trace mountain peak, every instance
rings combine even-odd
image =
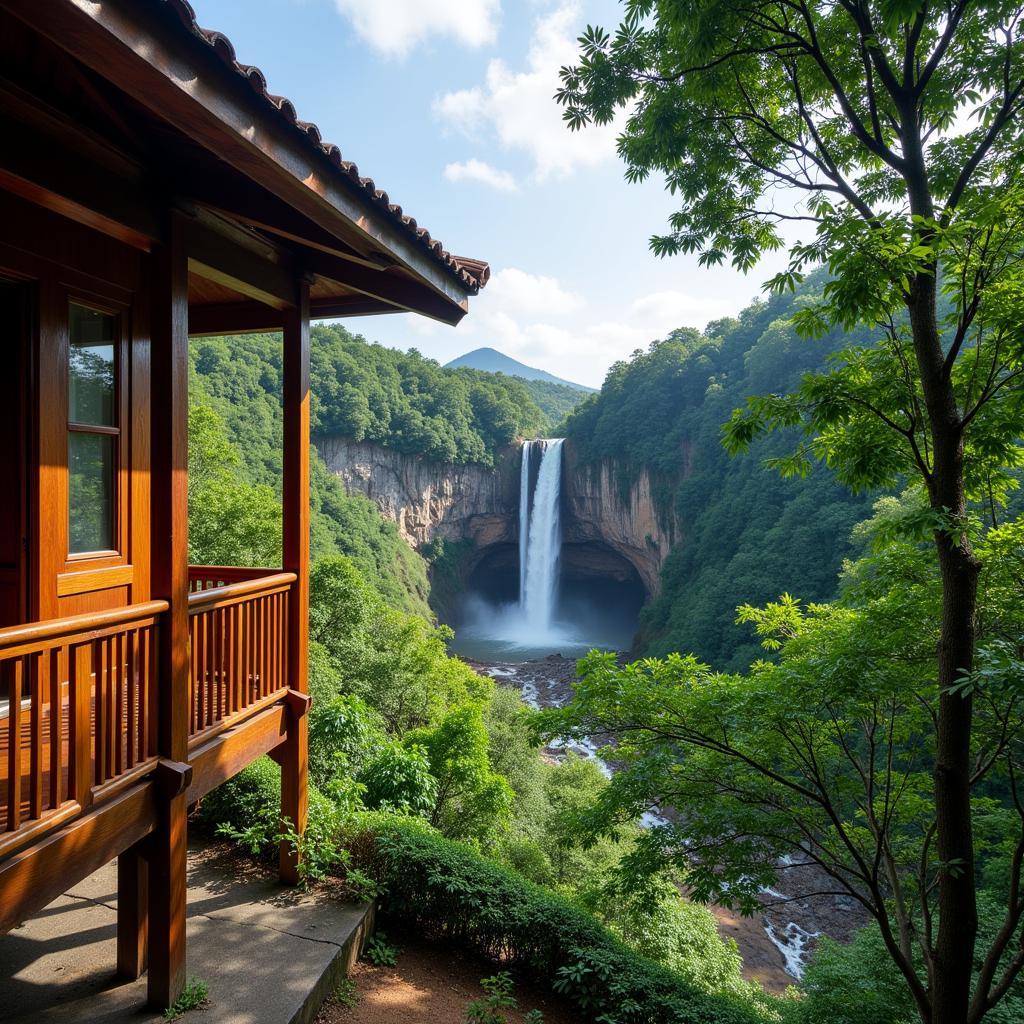
[[[490,347],[482,347],[464,354],[446,364],[447,369],[463,367],[489,372],[501,373],[529,380],[541,380],[566,386],[580,391],[591,392],[595,389],[560,378],[541,369],[529,366]]]

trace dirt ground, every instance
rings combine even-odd
[[[471,1001],[485,995],[478,982],[496,972],[492,965],[447,948],[431,944],[421,939],[396,937],[395,942],[403,948],[395,968],[378,968],[363,960],[357,964],[351,976],[355,983],[358,1002],[351,1010],[331,1000],[325,1004],[316,1020],[317,1024],[464,1024],[466,1008]],[[545,1024],[578,1024],[578,1016],[542,989],[530,984],[528,979],[517,975],[514,992],[521,1009],[503,1011],[509,1024],[521,1024],[525,1014],[534,1009],[543,1011]]]

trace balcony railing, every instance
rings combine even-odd
[[[112,794],[149,770],[156,759],[157,668],[156,653],[159,618],[168,608],[167,602],[154,601],[115,610],[71,617],[0,630],[0,675],[7,700],[0,733],[3,762],[0,772],[0,856]]]
[[[287,628],[290,592],[297,575],[277,570],[216,567],[190,567],[190,607],[190,746],[194,746],[279,699],[290,688],[287,676]]]
[[[151,771],[157,760],[159,689],[157,650],[161,618],[170,606],[164,600],[0,630],[0,859],[114,795]],[[189,623],[190,657],[189,702],[190,750],[279,700],[288,691],[287,630],[290,594],[297,575],[279,570],[190,566]]]

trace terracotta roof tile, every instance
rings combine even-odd
[[[412,217],[405,214],[400,205],[391,202],[387,193],[377,187],[371,178],[361,176],[357,164],[344,159],[338,145],[323,141],[321,131],[315,123],[300,119],[292,102],[286,97],[273,94],[268,89],[265,75],[258,67],[238,62],[231,40],[222,33],[200,27],[188,0],[159,0],[171,8],[189,31],[209,46],[222,62],[244,78],[257,94],[329,158],[340,174],[365,193],[375,204],[472,293],[484,287],[490,276],[489,265],[484,261],[453,255]]]

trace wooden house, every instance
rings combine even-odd
[[[272,755],[282,767],[282,814],[302,830],[306,803],[310,319],[410,310],[455,325],[488,275],[486,264],[452,256],[266,84],[260,69],[240,64],[225,36],[201,28],[186,0],[0,0],[0,334],[5,368],[0,377],[0,834],[0,929],[9,930],[104,863],[118,858],[118,971],[133,978],[147,969],[150,1003],[166,1007],[183,987],[185,957],[185,866],[188,807],[262,754]],[[283,566],[256,570],[187,564],[188,335],[256,331],[283,332]],[[281,875],[294,881],[296,866],[288,847],[281,854]]]

